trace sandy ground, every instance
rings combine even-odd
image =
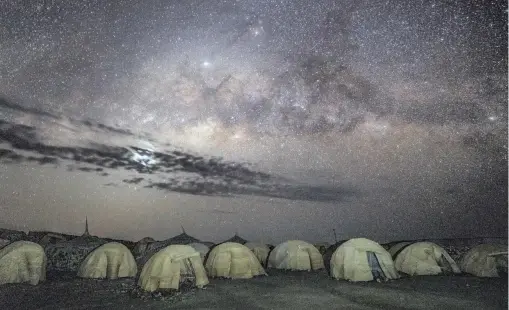
[[[334,280],[328,277],[325,271],[315,272],[288,272],[268,269],[269,276],[245,280],[211,279],[211,283],[204,289],[194,289],[167,296],[152,296],[133,294],[135,283],[134,279],[102,280],[78,279],[69,274],[49,275],[47,281],[37,286],[21,284],[11,284],[0,286],[0,309],[173,309],[354,309],[507,309],[508,305],[507,277],[501,278],[479,278],[468,276],[432,276],[404,278],[386,283],[354,283]]]

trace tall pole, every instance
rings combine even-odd
[[[89,236],[88,223],[88,218],[86,215],[85,227],[85,231],[83,235],[85,236]]]

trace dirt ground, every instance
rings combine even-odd
[[[104,280],[78,279],[68,274],[48,275],[48,280],[37,286],[22,284],[11,284],[0,286],[0,309],[171,309],[339,309],[508,309],[508,289],[507,278],[479,278],[468,276],[438,276],[408,277],[384,283],[354,283],[330,279],[325,271],[315,272],[291,272],[268,269],[268,275],[247,280],[210,279],[211,283],[203,289],[194,289],[167,296],[155,296],[134,294],[135,283],[134,279]]]

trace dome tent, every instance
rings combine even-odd
[[[197,242],[188,244],[190,246],[198,252],[200,253],[200,256],[203,263],[205,260],[205,258],[208,253],[210,249],[208,246],[202,243],[198,243]]]
[[[28,241],[16,241],[6,246],[0,250],[0,284],[13,283],[28,283],[32,285],[36,285],[40,282],[46,280],[46,266],[47,260],[44,250],[39,244]]]
[[[187,234],[183,227],[181,225],[182,233],[178,235],[165,240],[160,241],[148,242],[142,249],[141,244],[137,250],[144,250],[141,252],[136,252],[135,258],[137,262],[140,269],[144,266],[147,261],[155,254],[161,250],[171,245],[187,245],[193,243],[201,243],[201,241]]]
[[[252,251],[257,258],[263,267],[264,266],[266,265],[268,256],[270,252],[270,248],[265,244],[264,243],[250,242],[245,243],[247,244],[243,244]]]
[[[227,242],[217,245],[209,252],[205,266],[209,276],[213,277],[236,278],[246,279],[261,275],[267,275],[265,271],[254,254],[250,249],[243,245],[236,243]]]
[[[445,272],[462,273],[456,263],[444,249],[436,244],[431,242],[417,242],[405,246],[399,253],[394,260],[394,264],[397,270],[409,275],[437,275]]]
[[[99,247],[87,255],[81,264],[78,270],[78,277],[85,278],[101,278],[114,279],[126,277],[135,277],[137,273],[137,266],[132,254],[126,246],[117,242],[110,242]]]
[[[291,240],[277,245],[270,253],[268,260],[268,267],[280,269],[301,270],[316,270],[324,268],[323,258],[319,251],[312,244],[298,240]]]
[[[143,267],[137,284],[144,290],[151,292],[162,289],[179,289],[181,282],[190,279],[194,281],[196,287],[201,288],[209,283],[206,272],[201,261],[199,253],[190,246],[186,245],[170,245],[153,255]]]
[[[478,277],[499,277],[502,272],[507,273],[508,257],[508,249],[507,245],[491,244],[481,244],[474,247],[464,254],[460,262],[460,266],[462,271]]]
[[[375,280],[379,281],[400,278],[394,266],[393,261],[389,253],[380,245],[374,241],[364,238],[354,238],[340,245],[333,254],[330,263],[331,268],[330,273],[333,278],[338,279],[343,279],[355,282],[360,281],[370,281]]]

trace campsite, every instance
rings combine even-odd
[[[507,240],[483,238],[458,240],[410,241],[382,244],[362,237],[338,242],[326,248],[299,240],[291,240],[275,246],[246,240],[237,235],[219,244],[202,243],[182,230],[180,235],[161,241],[145,238],[136,243],[106,240],[90,235],[87,227],[82,235],[66,240],[66,236],[51,238],[41,234],[31,234],[32,239],[22,232],[0,230],[4,246],[0,250],[0,309],[269,309],[299,309],[315,307],[321,309],[506,309],[508,304],[507,285]]]
[[[0,310],[61,309],[313,309],[508,309],[508,41],[508,1],[453,0],[411,1],[391,0],[229,0],[124,0],[120,1],[0,0]]]

